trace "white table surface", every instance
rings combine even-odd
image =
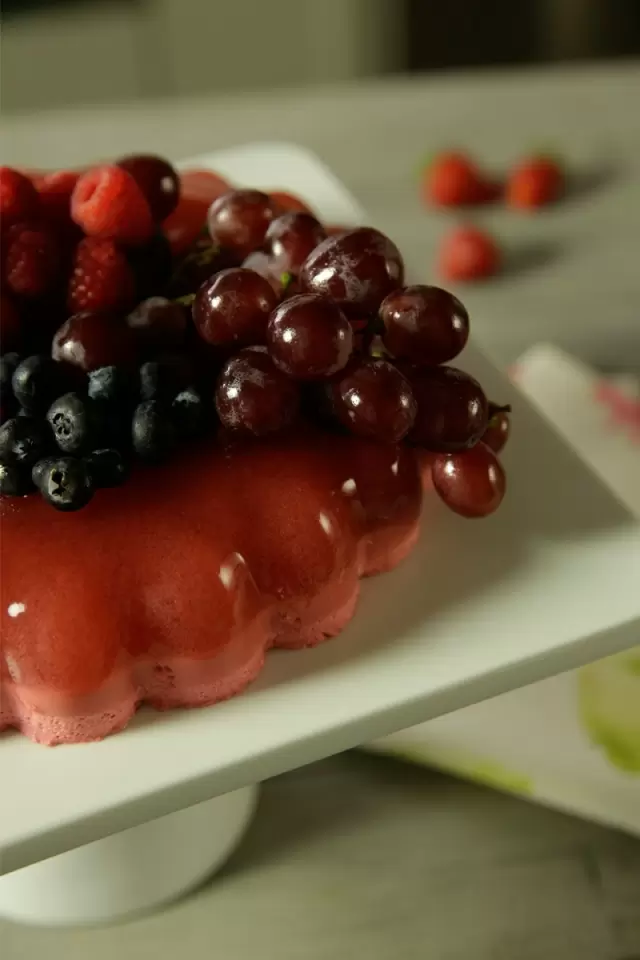
[[[153,919],[109,931],[51,935],[0,924],[0,942],[9,960],[34,960],[45,951],[48,957],[167,957],[218,942],[228,960],[243,959],[259,947],[263,958],[323,958],[339,953],[377,960],[403,945],[406,958],[422,956],[427,941],[436,960],[495,960],[629,960],[640,951],[637,904],[640,897],[640,850],[634,841],[444,779],[368,759],[365,773],[356,758],[346,757],[295,773],[271,785],[253,836],[224,888],[214,885],[189,902]],[[53,166],[140,147],[179,156],[260,138],[293,138],[317,151],[335,168],[380,225],[393,234],[405,250],[414,273],[430,265],[443,221],[419,210],[411,177],[417,156],[448,143],[471,145],[490,162],[503,163],[531,145],[556,143],[576,165],[610,164],[619,171],[608,183],[571,201],[571,205],[530,222],[492,211],[488,219],[512,245],[563,240],[564,258],[536,265],[466,294],[482,338],[496,358],[508,360],[534,339],[547,335],[602,364],[625,366],[638,354],[637,267],[630,240],[640,187],[640,126],[633,122],[640,72],[636,66],[372,84],[334,94],[261,96],[216,102],[118,107],[103,114],[3,118],[4,162],[38,164],[45,152]],[[241,918],[246,907],[259,913],[253,937]],[[340,897],[324,898],[341,884]],[[526,916],[515,903],[527,903]]]

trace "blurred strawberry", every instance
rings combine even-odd
[[[181,194],[210,204],[216,199],[231,189],[230,183],[219,175],[209,170],[186,170],[180,172],[180,186]]]
[[[445,237],[441,245],[438,260],[438,272],[446,281],[471,281],[484,279],[494,275],[499,271],[501,259],[500,251],[494,239],[487,232],[472,226],[463,226],[455,229]]]
[[[460,152],[445,152],[438,155],[423,169],[421,183],[421,194],[424,204],[448,207],[470,206],[489,202],[497,196],[495,185],[491,183],[478,166],[468,155]]]
[[[269,191],[270,198],[280,206],[283,211],[288,212],[301,212],[308,213],[315,216],[311,208],[302,200],[298,197],[288,192],[282,191]]]
[[[563,191],[565,184],[565,175],[562,167],[557,160],[547,156],[540,155],[526,158],[513,168],[508,177],[505,190],[505,196],[508,206],[521,210],[531,210],[555,202]]]

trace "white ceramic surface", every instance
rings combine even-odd
[[[0,736],[0,872],[7,872],[283,771],[634,645],[640,620],[640,529],[626,510],[507,381],[473,348],[468,348],[461,364],[479,377],[493,399],[513,404],[516,430],[505,454],[510,489],[502,509],[492,518],[476,523],[460,520],[430,498],[426,506],[423,533],[413,556],[397,571],[364,584],[356,618],[340,638],[311,651],[272,654],[261,678],[242,696],[212,708],[156,714],[143,709],[125,732],[98,744],[45,749],[13,733]],[[288,187],[306,197],[327,220],[343,222],[361,219],[355,202],[315,158],[291,145],[261,144],[199,159],[241,184]]]

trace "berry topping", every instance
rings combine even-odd
[[[22,465],[31,468],[36,461],[42,458],[51,447],[51,438],[45,422],[32,416],[21,416],[5,422],[0,429],[0,461],[5,464]]]
[[[402,284],[404,273],[402,257],[396,246],[386,237],[375,229],[362,227],[326,239],[314,250],[305,262],[300,273],[300,280],[303,291],[323,295],[333,300],[343,309],[351,314],[363,315],[375,313],[386,296]]]
[[[306,294],[293,297],[276,308],[269,321],[267,331],[267,343],[270,356],[279,368],[291,377],[302,380],[324,379],[337,373],[346,366],[353,348],[353,332],[350,324],[338,306],[324,297]]]
[[[0,168],[0,218],[3,228],[14,222],[29,219],[39,214],[39,201],[38,194],[31,180],[19,172],[9,167],[4,166]]]
[[[64,388],[64,372],[59,365],[50,357],[39,355],[33,355],[23,360],[16,367],[12,376],[12,386],[14,395],[19,404],[27,411],[35,413],[44,413],[54,399]]]
[[[394,358],[409,361],[416,365],[436,365],[450,361],[460,353],[466,344],[469,333],[469,319],[467,311],[455,296],[437,287],[421,285],[414,285],[394,291],[383,302],[380,309],[380,318],[384,326],[383,341],[385,347]]]
[[[154,224],[149,204],[133,176],[120,167],[113,165],[103,165],[91,169],[80,177],[74,189],[71,200],[72,220],[82,228],[88,237],[116,240],[126,245],[134,245],[143,243],[150,239],[154,232]]]
[[[96,431],[95,415],[90,405],[90,401],[85,401],[76,393],[70,392],[56,399],[48,410],[46,418],[58,447],[63,452],[69,454],[75,454],[90,447]]]
[[[134,363],[135,355],[133,335],[123,319],[106,313],[94,313],[87,311],[72,315],[59,329],[54,336],[52,346],[52,358],[73,365],[86,372],[92,371],[104,366],[130,366]]]
[[[119,160],[117,165],[132,176],[146,200],[154,220],[159,223],[167,218],[174,210],[178,203],[180,191],[180,183],[177,172],[172,165],[162,158],[152,155],[132,155]]]
[[[104,488],[117,487],[124,483],[129,475],[130,469],[127,461],[120,450],[113,448],[104,448],[95,450],[83,459],[94,486]]]
[[[271,222],[282,212],[269,196],[256,190],[244,189],[227,192],[212,203],[207,218],[209,232],[214,243],[227,248],[243,259],[263,244],[267,230]]]
[[[436,455],[433,460],[431,470],[435,490],[450,509],[464,517],[471,518],[484,517],[494,512],[501,503],[505,493],[506,481],[505,473],[495,453],[483,443],[479,443],[471,449],[454,453]]]
[[[25,298],[41,298],[52,291],[61,277],[62,261],[60,244],[54,229],[48,224],[33,221],[16,223],[8,229],[3,239],[4,281],[11,292]]]
[[[226,363],[219,377],[215,398],[216,407],[222,425],[231,431],[261,436],[276,432],[290,425],[297,416],[299,404],[299,393],[296,384],[276,367],[266,351],[247,347]]]
[[[272,287],[265,279],[253,271],[242,268],[232,268],[220,272],[204,283],[198,291],[193,306],[193,317],[195,326],[201,337],[209,343],[218,346],[236,344],[240,346],[264,343],[268,318],[278,301]]]
[[[558,162],[551,157],[539,156],[525,159],[512,170],[506,183],[506,202],[510,207],[521,210],[532,210],[556,201],[563,191],[565,184],[564,171]]]
[[[397,368],[384,359],[365,359],[348,368],[343,376],[333,381],[329,389],[332,409],[339,420],[354,434],[396,444],[410,431],[416,415],[416,404],[410,384]]]
[[[180,303],[157,296],[142,301],[127,317],[127,325],[133,333],[139,349],[148,352],[180,347],[185,341],[188,319],[185,307]]]
[[[93,483],[88,468],[82,461],[72,457],[62,457],[48,461],[38,473],[38,487],[45,501],[58,510],[66,512],[70,512],[83,508],[92,498],[94,491]]]
[[[438,262],[438,271],[443,278],[452,281],[477,281],[494,275],[499,271],[501,258],[500,251],[494,239],[486,232],[474,227],[460,227],[455,229],[443,240],[440,250]]]
[[[417,404],[417,411],[414,425],[409,435],[409,440],[432,451],[453,451],[473,446],[482,436],[488,424],[488,402],[480,385],[473,377],[453,367],[435,367],[426,369],[407,369],[406,374],[412,387]]]
[[[156,400],[147,400],[138,405],[133,414],[131,428],[133,447],[136,454],[142,459],[151,462],[159,462],[166,459],[170,455],[177,443],[177,434],[175,426],[167,411],[166,406]]]
[[[86,311],[125,311],[131,307],[135,300],[136,283],[135,276],[126,256],[112,239],[101,239],[93,237],[87,237],[79,243],[76,249],[68,288],[67,301],[69,309],[73,312]]]

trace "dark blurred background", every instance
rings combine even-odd
[[[314,85],[390,73],[453,68],[627,57],[640,54],[640,0],[401,0],[146,0],[4,0],[2,40],[2,108],[13,111],[132,99],[219,93],[241,90]]]

